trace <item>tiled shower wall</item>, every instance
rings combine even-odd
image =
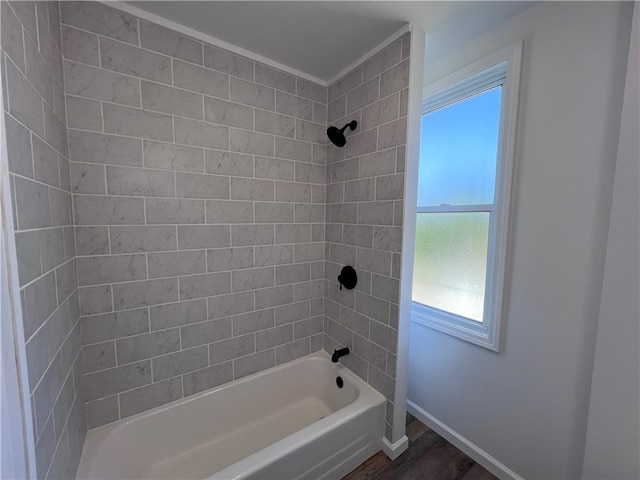
[[[82,377],[80,328],[76,276],[74,231],[72,221],[65,106],[58,2],[3,2],[1,6],[1,57],[8,160],[14,212],[16,246],[29,386],[33,414],[37,478],[74,478],[86,431]]]
[[[62,2],[61,13],[70,166],[73,197],[88,425],[93,428],[296,358],[323,348],[325,173],[327,89],[244,58],[185,37],[99,3]]]
[[[330,145],[327,151],[327,190],[325,328],[326,337],[324,347],[329,352],[341,345],[350,346],[353,353],[340,361],[388,398],[386,436],[390,440],[394,398],[402,231],[409,74],[410,38],[409,32],[329,87],[328,123],[341,126],[354,119],[358,121],[358,128],[348,136],[346,147],[340,149]],[[344,264],[354,265],[358,275],[358,284],[354,290],[340,290],[336,279]]]

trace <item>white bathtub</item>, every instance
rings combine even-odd
[[[237,381],[89,431],[86,440],[77,475],[77,479],[278,479],[303,479],[340,478],[381,449],[384,432],[385,398],[340,364],[334,364],[324,351],[311,355]],[[345,381],[342,389],[335,384],[337,375]]]

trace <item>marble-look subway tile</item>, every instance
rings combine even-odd
[[[68,130],[69,144],[69,156],[72,161],[106,164],[135,166],[142,166],[143,162],[142,155],[142,141],[138,139],[93,133],[70,129]]]
[[[229,99],[229,79],[228,75],[195,65],[177,60],[173,58],[173,78],[175,86],[207,95],[224,99]]]
[[[119,10],[114,9],[103,4],[78,1],[61,2],[61,20],[63,24],[71,25],[112,38],[133,44],[138,44],[138,39],[137,22],[136,18]]]
[[[153,378],[154,382],[204,368],[209,365],[208,358],[208,347],[202,346],[177,352],[162,356],[157,357],[152,360],[153,370]]]
[[[268,328],[272,328],[275,326],[274,317],[274,310],[272,309],[263,310],[239,315],[233,317],[233,330],[234,336],[244,335],[245,334],[250,333]]]
[[[196,275],[192,275],[180,278],[180,300],[186,300],[207,297],[231,293],[231,275],[228,271],[221,273],[211,273]]]
[[[256,309],[262,309],[284,305],[289,304],[293,301],[293,285],[286,285],[284,286],[280,286],[255,290],[255,295]]]
[[[234,377],[236,380],[275,366],[275,349],[274,348],[233,360],[234,368]]]
[[[277,91],[275,97],[275,111],[283,114],[290,115],[305,120],[311,121],[313,117],[313,102],[307,99],[279,91]]]
[[[229,382],[233,380],[233,370],[232,361],[213,366],[191,373],[183,375],[184,392],[185,396],[194,394]]]
[[[261,288],[266,288],[274,285],[274,275],[272,267],[265,267],[263,268],[248,269],[242,270],[238,270],[231,272],[232,284],[232,289],[234,293]]]
[[[5,62],[6,67],[5,72],[8,95],[11,100],[8,106],[9,112],[18,120],[42,137],[44,137],[44,127],[43,104],[42,98],[12,62]]]
[[[151,330],[162,330],[168,328],[175,327],[197,322],[205,321],[207,318],[207,304],[206,299],[195,299],[197,300],[186,301],[149,307]]]
[[[190,348],[226,339],[231,337],[232,333],[231,318],[220,319],[197,323],[181,327],[182,348]]]
[[[388,149],[390,150],[381,151],[362,156],[360,159],[360,177],[371,177],[395,173],[396,157],[396,153],[395,149]]]
[[[125,198],[85,195],[74,195],[74,203],[75,225],[123,225],[144,224],[144,206],[143,199],[131,198]]]
[[[106,133],[121,134],[154,140],[169,141],[173,141],[173,130],[172,117],[168,115],[132,108],[109,104],[104,104],[103,108],[104,128]]]
[[[310,340],[306,338],[301,340],[300,340],[276,347],[276,366],[296,359],[308,355],[310,352]]]
[[[151,253],[147,255],[148,261],[148,272],[149,278],[155,278],[205,273],[205,251],[199,251],[172,252],[156,253]]]
[[[207,272],[228,271],[254,267],[254,256],[252,247],[240,247],[238,248],[220,248],[207,251]]]
[[[380,81],[380,96],[386,96],[408,87],[409,83],[410,61],[408,59],[381,74]]]
[[[49,196],[49,190],[47,186],[21,177],[15,177],[15,193],[14,198],[17,215],[19,230],[48,227],[51,226],[51,220]]]
[[[339,80],[333,85],[334,93],[334,98],[336,99],[357,87],[363,83],[363,69],[361,65],[343,77]]]
[[[402,40],[398,39],[386,47],[368,60],[363,65],[363,76],[365,82],[398,63],[402,60]]]
[[[176,191],[178,197],[187,198],[229,199],[229,178],[225,176],[210,175],[206,174],[184,173],[176,173]]]
[[[327,102],[327,88],[316,84],[307,80],[301,78],[297,78],[297,95],[314,100],[318,102],[326,104]]]
[[[142,47],[185,60],[201,65],[203,62],[203,45],[199,42],[191,39],[179,34],[172,30],[164,28],[154,24],[142,21],[139,23],[140,33],[140,43]]]
[[[1,9],[1,42],[2,48],[18,67],[21,71],[25,71],[24,50],[22,30],[22,25],[10,7],[8,2],[2,2]]]
[[[248,334],[212,343],[209,348],[210,353],[209,360],[212,365],[218,364],[224,362],[240,357],[255,353],[255,338],[253,334]]]
[[[135,280],[142,280],[147,278],[146,267],[146,257],[142,254],[134,254],[130,255],[123,255],[80,257],[77,259],[78,269],[78,283],[82,286],[87,286]]]
[[[208,248],[225,247],[230,246],[230,225],[180,225],[178,228],[178,245],[179,249],[193,249]]]
[[[84,376],[85,390],[86,401],[89,401],[125,391],[151,383],[151,361],[147,360],[90,374]]]
[[[296,129],[296,123],[295,118],[288,116],[275,113],[264,110],[256,109],[255,112],[255,131],[288,137],[294,137]]]
[[[311,162],[312,158],[312,147],[310,143],[279,137],[275,137],[275,156],[279,158],[286,159],[303,161],[307,162]]]
[[[205,217],[205,206],[203,200],[173,199],[146,198],[145,200],[146,208],[146,219],[148,224],[200,224],[204,223]]]
[[[174,173],[128,167],[106,166],[107,188],[110,195],[144,196],[163,197],[170,197],[175,196],[175,182]]]
[[[263,157],[255,156],[255,174],[256,178],[283,180],[287,180],[291,181],[294,180],[294,174],[295,166],[294,162],[277,158]]]
[[[261,64],[255,63],[255,82],[260,84],[269,86],[279,90],[282,90],[291,93],[295,93],[296,89],[296,78],[289,74],[282,72]]]
[[[157,54],[135,47],[122,43],[110,40],[103,37],[100,41],[100,50],[101,64],[102,68],[119,72],[167,84],[171,84],[171,59],[166,56]]]
[[[203,96],[198,94],[167,86],[161,85],[157,83],[142,81],[141,85],[142,107],[146,109],[171,114],[203,120]]]
[[[179,329],[175,328],[173,329],[165,330],[126,337],[116,341],[117,355],[118,364],[121,365],[169,353],[174,352],[180,349],[180,338]]]
[[[98,132],[102,132],[103,128],[102,123],[102,108],[100,102],[79,97],[67,96],[66,100],[67,118],[67,124],[69,128],[76,128]]]
[[[230,132],[230,150],[236,152],[259,155],[266,156],[274,156],[274,136],[245,130],[239,130],[231,127]]]
[[[178,300],[178,292],[177,279],[171,278],[169,279],[163,279],[113,284],[113,291],[114,309],[121,310],[172,302]]]
[[[259,246],[253,247],[255,254],[255,266],[260,267],[278,265],[293,263],[293,246],[289,245],[268,245],[266,246]]]
[[[241,104],[218,99],[210,97],[204,97],[204,109],[205,121],[230,126],[248,129],[253,129],[253,108]]]
[[[112,300],[112,290],[110,285],[102,285],[104,286],[78,288],[78,292],[80,313],[83,315],[87,315],[98,314],[111,311],[113,309]]]
[[[364,108],[362,114],[362,130],[367,130],[391,121],[397,119],[399,115],[399,94],[395,94],[387,97]]]
[[[232,77],[230,80],[230,100],[247,105],[273,111],[275,110],[275,93],[274,89],[261,85],[255,83]]]
[[[205,152],[205,171],[212,174],[251,177],[253,176],[253,156],[245,154],[228,152],[227,151],[211,150],[207,149]]]
[[[222,201],[212,201],[210,200],[206,202],[206,217],[207,223],[213,224],[242,223],[251,223],[253,220],[253,206],[252,202]]]
[[[271,225],[231,225],[231,232],[232,246],[245,246],[268,245],[274,243],[274,227]]]
[[[182,398],[182,384],[180,378],[173,378],[168,380],[126,392],[119,395],[120,399],[120,416],[124,418],[151,409]]]
[[[115,367],[116,365],[115,342],[109,341],[110,342],[99,343],[82,347],[83,369],[84,373],[91,373],[97,371]]]
[[[252,291],[245,292],[216,296],[208,298],[208,306],[209,318],[213,319],[225,317],[242,313],[249,312],[254,310],[254,295]]]
[[[159,142],[148,140],[144,140],[144,145],[143,150],[145,167],[179,171],[200,172],[204,172],[204,150],[201,148]]]
[[[34,174],[33,168],[31,144],[31,136],[29,130],[19,123],[11,116],[5,113],[4,115],[6,136],[7,156],[9,171],[26,177],[33,178]]]
[[[112,226],[109,230],[111,249],[111,254],[164,251],[177,249],[176,234],[176,230],[174,226]],[[110,240],[106,239],[107,250]],[[98,245],[104,245],[104,239]]]
[[[179,143],[210,148],[227,150],[229,147],[229,128],[225,126],[215,125],[203,122],[177,117],[174,119],[175,131],[175,141]]]
[[[407,127],[407,123],[406,118],[402,118],[379,127],[378,144],[379,151],[385,149],[401,145],[406,143]]]
[[[147,307],[137,309],[111,313],[81,317],[82,335],[83,344],[90,344],[108,341],[149,332],[149,319]],[[109,297],[112,295],[109,290]]]
[[[95,428],[119,420],[118,398],[116,394],[108,397],[91,402],[87,402],[85,405],[85,409],[87,418],[87,424],[88,428]]]
[[[91,65],[98,66],[100,62],[98,44],[98,36],[94,34],[65,25],[62,25],[62,54],[65,59],[72,60],[82,63]]]
[[[243,79],[253,81],[254,77],[254,63],[250,60],[241,56],[233,54],[227,51],[206,45],[204,47],[204,62],[205,66]]]
[[[140,93],[139,80],[135,78],[69,61],[64,61],[65,92],[69,94],[132,106],[140,106]]]

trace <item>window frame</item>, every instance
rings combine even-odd
[[[435,207],[416,207],[416,218],[421,213],[480,211],[490,212],[485,290],[485,302],[482,323],[412,301],[412,321],[496,352],[500,352],[502,315],[507,256],[509,213],[515,146],[516,126],[522,50],[522,42],[520,41],[495,52],[424,87],[421,117],[430,111],[464,99],[499,85],[502,85],[496,169],[494,204]],[[504,81],[497,81],[496,77],[501,75],[504,70]]]

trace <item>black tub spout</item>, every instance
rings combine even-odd
[[[332,355],[331,359],[333,363],[337,363],[339,360],[339,358],[347,355],[351,352],[350,351],[349,347],[345,347],[343,348],[338,350],[334,350],[334,352]]]

